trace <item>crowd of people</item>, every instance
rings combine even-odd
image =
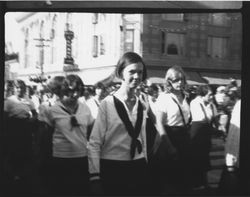
[[[14,193],[60,195],[181,195],[190,194],[197,189],[204,189],[208,188],[207,173],[211,169],[209,156],[212,135],[220,135],[227,142],[227,136],[230,136],[226,148],[234,151],[226,154],[226,163],[238,167],[238,149],[232,148],[235,144],[232,135],[232,130],[240,131],[240,125],[232,127],[230,122],[235,121],[234,108],[238,106],[240,101],[240,88],[234,80],[226,86],[212,87],[208,85],[188,86],[185,73],[180,66],[173,66],[166,71],[166,84],[146,84],[147,74],[147,68],[141,56],[133,52],[127,52],[119,59],[115,72],[121,83],[108,87],[99,82],[92,88],[84,85],[80,77],[74,74],[63,76],[57,76],[51,79],[43,91],[38,91],[34,88],[29,87],[21,80],[6,82],[4,106],[4,182],[14,189],[4,191],[10,194]],[[149,121],[152,125],[148,127]]]

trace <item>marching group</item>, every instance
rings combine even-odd
[[[24,82],[20,80],[6,85],[13,86],[15,91],[6,96],[4,103],[4,133],[3,137],[4,183],[14,187],[12,191],[6,189],[7,193],[19,192],[29,194],[76,195],[170,195],[191,194],[195,189],[208,188],[207,173],[211,169],[209,155],[211,144],[211,136],[220,132],[226,141],[230,132],[230,124],[233,107],[238,106],[240,102],[240,89],[235,82],[225,87],[219,87],[215,97],[213,88],[208,85],[201,85],[196,88],[195,95],[191,99],[191,93],[186,90],[188,86],[185,73],[181,67],[173,66],[167,70],[165,87],[158,85],[142,86],[143,82],[147,79],[147,67],[141,57],[133,52],[127,52],[119,60],[115,71],[117,77],[122,80],[120,84],[108,92],[103,84],[98,83],[95,88],[95,94],[86,96],[87,91],[80,77],[73,74],[53,77],[48,84],[50,95],[41,96],[36,101],[26,94],[27,87]],[[227,160],[230,165],[235,165],[238,161],[236,156],[229,154]]]

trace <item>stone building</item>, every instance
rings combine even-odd
[[[240,13],[179,13],[165,14],[167,13],[149,14],[95,13],[81,12],[77,13],[51,12],[26,12],[17,14],[16,19],[21,29],[21,33],[18,37],[22,42],[21,50],[19,52],[19,60],[20,66],[18,74],[19,78],[27,79],[27,77],[34,77],[39,75],[50,76],[74,72],[81,76],[85,84],[93,84],[100,80],[107,79],[113,71],[119,57],[126,51],[133,51],[139,53],[144,59],[147,65],[149,78],[152,82],[163,83],[165,72],[171,65],[179,65],[183,67],[187,74],[189,84],[197,84],[208,82],[211,84],[227,84],[231,78],[235,78],[241,83],[242,28],[242,20]]]
[[[190,13],[166,14],[161,13],[157,14],[144,14],[143,21],[143,33],[142,37],[143,51],[143,58],[145,59],[149,69],[149,76],[153,77],[153,81],[159,81],[163,78],[165,73],[163,71],[173,65],[181,65],[187,73],[189,81],[194,84],[198,84],[204,82],[204,80],[212,84],[224,84],[229,82],[230,78],[236,78],[240,84],[242,45],[242,26],[241,15],[236,13],[198,13],[194,14]]]
[[[16,13],[16,20],[20,28],[20,34],[17,34],[18,38],[22,41],[19,54],[19,66],[18,77],[26,81],[30,78],[39,76],[50,77],[67,73],[76,73],[81,76],[85,84],[92,84],[108,76],[113,70],[122,52],[121,45],[123,32],[121,27],[122,23],[121,14],[91,13],[75,13],[53,12],[24,12],[22,13]]]

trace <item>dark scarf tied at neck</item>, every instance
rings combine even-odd
[[[130,137],[132,138],[130,150],[130,154],[132,159],[134,158],[136,149],[137,149],[138,153],[141,153],[142,151],[142,145],[139,139],[138,139],[141,129],[143,117],[143,107],[140,101],[138,101],[137,118],[136,123],[134,128],[129,118],[126,110],[122,102],[114,96],[113,96],[116,109],[119,116],[123,122],[127,130]]]

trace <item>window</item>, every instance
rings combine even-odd
[[[25,42],[24,47],[24,68],[27,68],[29,65],[29,50],[28,52],[29,44],[29,29],[26,29],[25,32],[25,40],[24,44]]]
[[[92,18],[92,22],[93,24],[97,24],[98,22],[98,13],[94,13]]]
[[[41,21],[40,25],[40,29],[39,36],[40,38],[44,38],[44,21]]]
[[[92,55],[93,57],[97,57],[98,55],[98,37],[99,36],[95,35],[93,37],[93,46]]]
[[[162,14],[162,16],[163,20],[174,21],[184,21],[184,14]]]
[[[55,29],[56,30],[57,15],[54,15],[52,22],[52,26],[50,34],[51,44],[51,59],[50,63],[53,64],[56,60],[55,55],[56,51],[55,51],[56,49],[54,41],[56,33]]]
[[[217,37],[209,36],[208,39],[208,45],[207,52],[209,57],[214,58],[225,58],[227,55],[228,42],[228,38]]]
[[[226,15],[228,14],[222,13],[216,13],[212,14],[209,14],[209,19],[208,19],[210,24],[212,25],[221,26],[229,26],[231,21],[230,22],[230,18]]]
[[[54,15],[52,22],[52,26],[50,34],[50,39],[54,39],[55,37],[55,32],[57,19],[57,15]]]
[[[184,56],[185,54],[185,34],[177,33],[162,33],[162,37],[163,41],[162,46],[162,52],[165,54],[169,55]]]
[[[125,52],[130,51],[134,51],[134,30],[132,29],[127,29],[125,33]]]
[[[105,40],[104,35],[101,35],[100,38],[100,55],[105,55]]]

